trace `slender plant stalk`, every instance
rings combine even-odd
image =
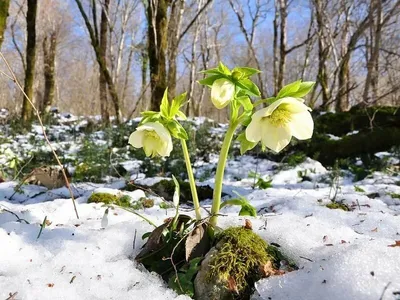
[[[201,220],[200,206],[195,182],[193,171],[191,165],[190,158],[186,142],[184,139],[181,139],[182,150],[183,152],[187,170],[192,196],[196,217],[197,220]]]
[[[235,131],[238,125],[234,123],[229,125],[229,127],[225,135],[220,154],[216,172],[214,188],[213,195],[213,199],[211,211],[212,216],[210,220],[211,225],[216,226],[217,222],[217,216],[219,212],[220,208],[221,201],[222,187],[225,168],[226,163],[229,150],[233,137]]]
[[[49,140],[47,136],[46,131],[41,118],[39,112],[31,100],[24,91],[24,90],[18,80],[10,65],[4,56],[2,52],[0,52],[0,56],[4,61],[9,71],[12,76],[10,76],[3,72],[0,72],[12,80],[17,86],[21,91],[32,107],[37,117],[43,133],[43,135],[53,154],[58,164],[61,168],[62,173],[67,187],[71,196],[75,213],[77,218],[79,219],[79,216],[75,202],[74,196],[69,182],[63,166]]]

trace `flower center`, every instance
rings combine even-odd
[[[268,117],[267,117],[270,122],[273,126],[280,127],[281,127],[287,124],[290,120],[291,112],[282,108],[278,108]]]
[[[158,134],[154,131],[148,130],[147,129],[144,136],[143,145],[144,149],[147,155],[152,156],[152,157],[156,155],[158,150],[162,144],[162,141]]]

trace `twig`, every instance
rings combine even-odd
[[[299,257],[308,261],[313,262],[313,260],[302,256],[299,256]]]
[[[9,293],[9,297],[5,299],[8,300],[15,300],[16,295],[17,297],[18,292],[14,292],[16,293]]]
[[[58,157],[47,136],[46,131],[41,118],[39,112],[31,100],[27,95],[18,80],[16,76],[8,62],[1,51],[0,50],[0,55],[1,57],[4,61],[8,69],[12,76],[12,80],[17,86],[21,91],[32,107],[34,111],[35,112],[43,133],[43,135],[53,154],[57,162],[60,167],[67,187],[70,193],[73,204],[74,210],[77,218],[79,219],[79,216],[75,202],[74,196],[72,191],[66,174],[62,164],[61,163]]]
[[[383,290],[380,298],[379,299],[379,300],[383,300],[384,295],[389,286],[390,286],[391,282],[388,282],[386,286],[385,286]]]
[[[27,224],[31,224],[29,222],[24,219],[20,218],[17,214],[5,208],[1,208],[1,210],[2,210],[9,213],[13,215],[17,218],[17,222],[19,222],[23,221]]]
[[[137,229],[135,229],[134,237],[133,242],[133,249],[135,249],[136,240],[137,234]]]

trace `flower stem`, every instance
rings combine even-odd
[[[187,172],[193,200],[196,217],[197,221],[201,219],[200,208],[196,186],[193,171],[191,165],[190,158],[186,142],[184,139],[181,139],[182,150],[183,152],[186,165]]]
[[[234,133],[238,125],[234,123],[229,125],[229,127],[225,135],[220,154],[216,172],[214,189],[213,194],[213,199],[211,211],[212,216],[210,222],[214,226],[216,226],[218,213],[219,213],[221,201],[222,187],[225,168],[226,163],[229,150]]]

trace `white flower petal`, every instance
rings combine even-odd
[[[303,112],[294,114],[291,115],[291,120],[288,125],[290,129],[293,136],[300,140],[303,140],[308,139],[312,137],[314,127],[314,123],[311,114],[307,111]]]
[[[138,130],[134,132],[130,135],[128,142],[130,144],[134,147],[136,148],[140,148],[143,147],[143,137],[144,131],[138,131]]]
[[[256,121],[259,120],[260,120],[264,117],[266,117],[270,115],[268,107],[264,108],[263,108],[255,112],[252,116],[252,120]]]
[[[245,133],[246,139],[251,142],[258,142],[260,141],[262,137],[261,132],[261,120],[257,118],[258,119],[253,119],[247,127]]]
[[[211,89],[211,100],[214,105],[217,109],[221,109],[228,105],[229,103],[232,99],[234,95],[235,91],[235,86],[232,82],[225,78],[221,78],[214,81],[214,82]]]
[[[267,119],[263,121],[262,132],[262,143],[268,148],[278,153],[279,152],[288,145],[291,139],[292,135],[287,127],[279,127],[273,126]]]

